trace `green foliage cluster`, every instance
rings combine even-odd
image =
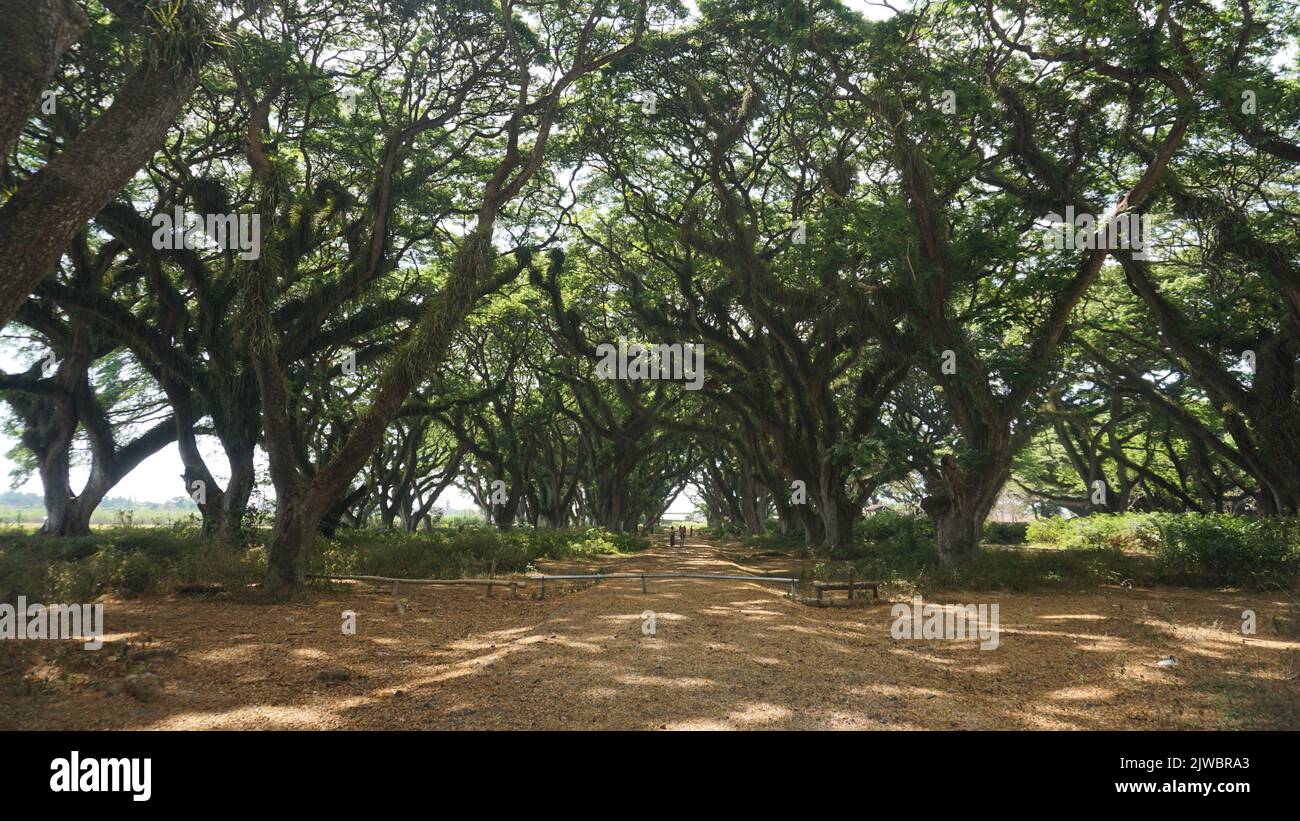
[[[860,541],[875,542],[898,539],[909,540],[931,536],[933,529],[929,519],[923,516],[901,513],[886,509],[878,512],[857,523],[855,527],[855,536]]]
[[[1068,549],[1087,549],[1104,548],[1151,551],[1156,547],[1158,535],[1154,528],[1154,518],[1148,514],[1097,514],[1089,516],[1072,518],[1054,517],[1034,521],[1029,525],[1026,536],[1028,542]]]
[[[858,578],[876,580],[906,591],[930,589],[1023,590],[1084,587],[1099,584],[1173,584],[1208,587],[1241,587],[1253,589],[1292,589],[1300,579],[1300,521],[1294,518],[1265,518],[1223,514],[1168,513],[1095,515],[1070,519],[1055,517],[1027,523],[986,523],[985,542],[991,545],[1011,545],[1028,542],[1035,548],[1052,547],[1058,549],[987,549],[962,563],[941,563],[928,519],[883,511],[858,524],[855,541],[838,548],[811,572],[814,577],[845,576],[851,564]],[[769,535],[745,538],[748,547],[809,555],[800,537]]]
[[[101,530],[88,537],[49,538],[14,530],[0,531],[0,601],[13,603],[20,594],[32,602],[85,602],[106,594],[128,598],[165,594],[184,586],[216,585],[231,593],[243,591],[262,579],[266,566],[266,550],[263,546],[234,547],[199,538],[196,534],[171,532],[156,528],[118,528]],[[494,568],[498,575],[529,571],[537,560],[631,553],[646,549],[650,541],[635,534],[613,533],[597,528],[570,530],[524,529],[506,532],[480,527],[461,527],[417,535],[398,531],[342,530],[335,539],[320,538],[310,572],[346,575],[378,575],[408,578],[455,578],[486,575]]]
[[[0,531],[0,601],[14,603],[20,594],[32,602],[88,602],[104,594],[128,598],[159,594],[183,585],[214,584],[230,591],[241,590],[260,579],[265,570],[265,550],[259,547],[244,549],[196,538],[194,534],[154,528],[110,528],[88,537],[49,538],[11,529]]]
[[[336,539],[320,541],[311,572],[344,575],[377,575],[401,578],[453,578],[485,576],[494,569],[498,576],[529,571],[537,560],[637,552],[648,547],[648,540],[631,534],[610,532],[597,528],[582,530],[523,529],[505,532],[483,528],[459,528],[454,530],[442,529],[420,534],[358,530],[340,531]]]
[[[805,537],[800,533],[786,534],[781,534],[777,532],[770,532],[762,534],[746,536],[741,540],[745,546],[758,550],[777,551],[784,552],[801,551],[805,549]],[[727,537],[733,534],[725,533],[730,528],[719,528],[722,532],[720,536]]]
[[[1034,522],[1029,526],[1028,539],[1031,543],[1052,545],[1067,550],[1121,550],[1145,552],[1156,559],[1157,580],[1171,583],[1240,586],[1256,588],[1275,586],[1290,588],[1300,576],[1300,521],[1293,517],[1264,518],[1225,514],[1155,513],[1096,515],[1071,519],[1053,518]]]
[[[987,521],[983,527],[984,542],[990,544],[1024,544],[1027,540],[1027,533],[1030,522],[1005,522]]]
[[[1217,584],[1255,588],[1292,587],[1300,577],[1300,518],[1254,518],[1222,514],[1202,515],[1155,514],[1152,518],[1159,534],[1156,551],[1162,578],[1171,582],[1196,584],[1207,581]]]
[[[1025,591],[1044,589],[1073,589],[1105,584],[1152,583],[1155,579],[1150,559],[1111,549],[1083,551],[1041,551],[985,550],[963,563],[942,563],[933,542],[920,540],[910,545],[894,541],[881,543],[867,550],[852,562],[857,578],[876,580],[906,593],[944,589]]]
[[[215,16],[208,5],[198,0],[152,0],[145,5],[138,24],[148,36],[143,41],[144,60],[151,66],[179,71],[201,65],[207,52],[216,47],[230,47],[214,24]]]

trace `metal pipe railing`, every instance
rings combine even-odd
[[[416,579],[363,575],[307,574],[307,578],[336,581],[361,581],[376,584],[392,584],[392,595],[398,595],[400,584],[425,585],[471,585],[487,587],[487,595],[491,595],[493,588],[498,586],[508,588],[511,600],[517,598],[517,589],[528,586],[525,581],[507,578],[499,579]]]
[[[647,594],[648,590],[646,583],[647,579],[664,579],[669,578],[763,582],[790,584],[790,597],[793,601],[797,596],[796,586],[799,580],[797,578],[783,577],[685,573],[648,572],[644,573],[578,574],[548,575],[532,575],[525,577],[540,583],[541,598],[545,598],[545,585],[547,581],[630,579],[640,579],[642,583],[642,592]]]
[[[640,579],[643,593],[648,593],[647,579],[675,579],[723,580],[790,584],[790,597],[793,601],[797,596],[798,578],[763,576],[664,572],[638,573],[536,575],[524,576],[526,580],[539,582],[541,598],[545,598],[545,586],[547,581],[562,581]],[[347,581],[364,581],[374,583],[391,583],[393,595],[397,595],[400,584],[453,585],[470,585],[485,586],[489,596],[494,586],[508,587],[511,599],[515,598],[517,588],[528,586],[525,581],[507,578],[497,579],[412,579],[376,576],[319,574],[308,574],[308,578]]]

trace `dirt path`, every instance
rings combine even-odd
[[[940,603],[999,603],[1001,646],[981,652],[977,641],[894,640],[889,605],[819,609],[792,602],[781,584],[673,579],[652,581],[647,595],[636,580],[615,581],[513,602],[458,588],[403,590],[401,608],[389,593],[360,586],[302,604],[268,605],[182,600],[108,603],[108,628],[137,646],[159,644],[177,649],[178,656],[139,663],[50,643],[4,642],[0,650],[0,680],[34,679],[30,694],[0,691],[0,725],[36,728],[741,728],[1127,728],[1300,727],[1300,642],[1292,627],[1271,618],[1289,612],[1286,597],[1171,589],[1106,588],[1075,594],[954,593],[935,598]],[[793,560],[756,559],[739,547],[694,542],[684,548],[656,547],[644,554],[546,566],[549,573],[585,570],[780,574],[795,571]],[[119,690],[127,673],[156,672],[167,686],[160,700],[143,704]],[[1256,610],[1260,633],[1241,636],[1241,611]],[[341,635],[341,611],[357,612],[357,636]],[[642,634],[642,613],[655,612],[656,635]],[[1153,663],[1170,655],[1179,663],[1164,669]],[[341,683],[320,679],[333,670]]]

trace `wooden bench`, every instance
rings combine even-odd
[[[854,590],[860,590],[865,591],[870,589],[874,599],[879,599],[878,582],[864,581],[856,581],[851,578],[846,582],[814,582],[818,604],[823,601],[823,591],[847,590],[850,601],[854,596]]]

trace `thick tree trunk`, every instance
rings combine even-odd
[[[213,478],[199,450],[194,432],[195,419],[189,388],[164,380],[164,386],[173,409],[177,431],[177,445],[183,468],[184,491],[198,506],[202,522],[201,532],[206,537],[213,537],[218,529],[224,493]]]
[[[860,512],[844,491],[844,481],[837,473],[824,471],[820,482],[818,512],[822,525],[822,545],[828,552],[852,542],[854,524]]]
[[[46,518],[38,533],[42,535],[74,535],[69,532],[74,497],[70,483],[71,445],[77,426],[77,419],[71,401],[65,397],[50,401],[38,401],[34,407],[20,406],[26,413],[29,430],[24,433],[23,441],[37,458],[39,475],[41,480]],[[44,419],[35,418],[42,409],[50,415]]]
[[[309,555],[311,547],[325,513],[311,498],[277,499],[277,513],[268,558],[267,586],[273,593],[299,587],[305,582]]]
[[[954,504],[948,496],[932,496],[923,499],[922,506],[933,524],[937,548],[942,562],[949,563],[971,560],[978,553],[982,526],[987,511],[981,513],[970,504],[962,505]]]
[[[922,507],[932,522],[940,559],[944,564],[972,560],[978,553],[982,537],[983,524],[993,507],[1007,477],[1010,454],[1009,448],[1002,448],[986,453],[986,461],[980,469],[965,471],[958,467],[952,455],[944,456],[943,467],[946,492],[922,499]]]
[[[792,505],[800,528],[804,534],[806,547],[813,549],[822,544],[824,536],[824,526],[822,518],[813,512],[808,504]]]
[[[198,447],[194,431],[196,421],[191,392],[188,387],[173,382],[165,386],[175,416],[178,451],[182,461],[185,493],[193,498],[196,486],[202,489],[202,494],[196,501],[202,517],[202,535],[231,543],[239,538],[248,501],[255,483],[254,455],[255,437],[242,438],[219,426],[217,432],[231,470],[231,477],[223,490],[211,473]]]
[[[47,510],[47,519],[38,532],[41,536],[69,537],[91,535],[90,521],[97,504],[81,504],[79,498],[65,497],[57,507]]]
[[[219,521],[217,525],[216,536],[219,541],[234,542],[241,536],[245,515],[248,509],[248,504],[255,482],[254,448],[252,444],[224,442],[226,454],[231,468],[231,476],[223,495]]]
[[[778,520],[778,531],[781,536],[788,536],[794,528],[794,518],[788,498],[781,491],[772,492],[771,496]]]
[[[524,483],[523,477],[512,473],[509,480],[509,488],[505,503],[498,505],[494,504],[490,508],[490,512],[494,525],[501,531],[508,531],[513,527],[518,517],[519,509],[523,496],[522,490]],[[505,481],[505,475],[496,475],[493,479]]]
[[[480,286],[491,275],[495,258],[490,244],[491,222],[487,222],[466,239],[452,265],[451,273],[443,289],[430,300],[429,306],[404,347],[395,353],[383,375],[368,410],[351,430],[340,451],[313,478],[302,476],[294,462],[287,387],[276,359],[274,337],[266,313],[256,318],[265,325],[249,334],[254,340],[251,348],[263,399],[267,449],[271,459],[271,471],[277,494],[276,522],[268,550],[268,588],[275,589],[299,585],[304,581],[307,558],[312,541],[327,510],[347,493],[350,483],[381,441],[385,430],[418,380],[444,359],[452,337],[476,303]]]
[[[0,327],[8,323],[42,278],[53,271],[73,235],[121,191],[124,186],[154,154],[198,81],[199,67],[143,67],[129,77],[115,95],[113,105],[38,172],[24,182],[0,210]]]
[[[63,494],[46,494],[46,518],[38,534],[44,536],[66,537],[71,536],[91,536],[91,519],[106,490],[95,493],[85,491],[81,497],[73,496],[65,483]]]
[[[47,497],[45,506],[46,510],[46,517],[37,534],[43,536],[61,537],[66,536],[81,536],[90,535],[88,527],[80,531],[75,524],[74,497],[65,494],[62,498],[52,500]]]
[[[91,535],[91,520],[94,512],[107,494],[120,480],[124,472],[114,469],[102,468],[97,465],[92,465],[91,474],[82,490],[81,494],[73,501],[70,518],[68,523],[69,531],[67,535]]]
[[[36,110],[62,56],[89,26],[89,20],[75,0],[0,0],[0,42],[5,46],[0,51],[0,153],[5,153],[18,138],[32,114]]]
[[[39,455],[39,473],[43,487],[43,498],[46,515],[45,520],[38,532],[41,535],[59,536],[74,535],[87,535],[73,532],[72,522],[74,497],[70,485],[69,437],[61,447],[50,447],[43,453]]]

